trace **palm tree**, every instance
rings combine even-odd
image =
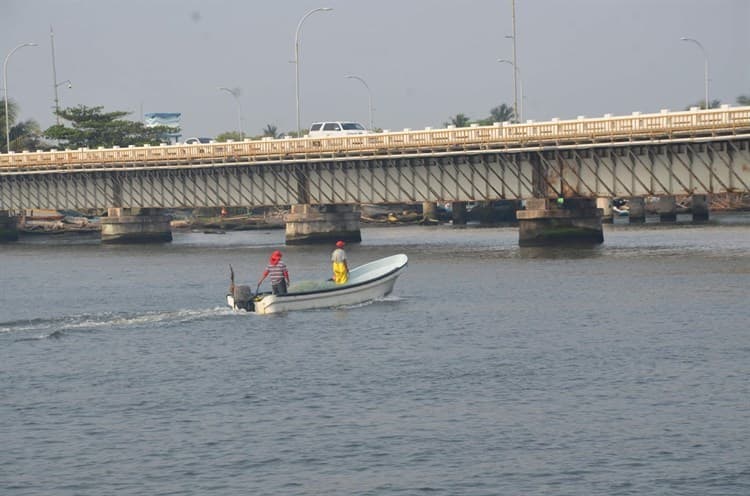
[[[495,107],[490,110],[490,116],[484,119],[479,120],[478,123],[483,126],[488,126],[498,122],[516,122],[514,111],[512,106],[511,106],[504,103],[496,107]]]
[[[8,117],[7,121],[10,140],[10,148],[7,147],[5,131],[6,122],[5,109],[5,101],[0,98],[0,127],[2,130],[0,141],[0,150],[4,151],[9,150],[15,151],[28,150],[35,150],[46,146],[42,139],[42,133],[39,124],[33,120],[28,120],[21,122],[16,122],[18,114],[18,106],[12,101],[8,101]]]
[[[278,138],[281,137],[281,133],[278,132],[278,127],[272,124],[267,124],[265,128],[263,130],[263,136],[266,137]]]
[[[7,150],[6,143],[6,137],[5,132],[6,126],[5,103],[5,99],[0,99],[0,128],[2,131],[2,138],[0,138],[1,148],[3,152]],[[17,106],[13,101],[9,100],[8,103],[8,116],[7,121],[9,126],[12,126],[15,122],[17,115],[18,110]]]
[[[450,118],[450,122],[445,123],[445,125],[452,125],[456,127],[468,127],[470,124],[470,118],[462,113],[460,113]]]
[[[499,106],[495,107],[490,110],[490,117],[492,120],[492,122],[511,122],[516,121],[516,118],[513,107],[504,103]]]

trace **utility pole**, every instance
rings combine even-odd
[[[512,28],[513,50],[513,60],[514,82],[514,111],[516,120],[520,122],[518,103],[518,96],[517,57],[517,40],[516,23],[515,4],[515,0],[511,0],[512,8]]]

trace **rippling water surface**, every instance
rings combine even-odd
[[[240,281],[255,285],[269,253],[283,242],[283,231],[233,233],[224,235],[176,234],[174,243],[163,246],[101,246],[95,239],[30,238],[0,248],[0,495],[185,495],[456,494],[747,495],[750,487],[750,218],[741,215],[704,226],[608,226],[604,245],[590,249],[520,249],[516,229],[430,227],[364,228],[362,245],[347,249],[353,266],[402,251],[410,257],[409,267],[387,299],[355,307],[263,316],[233,312],[223,306],[230,262]],[[329,247],[282,247],[293,281],[328,277]]]

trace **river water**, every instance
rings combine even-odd
[[[516,228],[363,227],[363,244],[347,248],[352,266],[403,251],[410,264],[387,299],[355,307],[263,316],[233,312],[223,306],[231,263],[239,281],[254,285],[272,249],[282,248],[293,281],[328,277],[329,247],[283,247],[283,231],[238,232],[226,234],[176,233],[174,243],[162,246],[101,246],[95,238],[26,238],[0,247],[0,493],[4,495],[452,495],[750,495],[750,215],[717,216],[709,225],[606,226],[604,245],[588,249],[518,248]]]

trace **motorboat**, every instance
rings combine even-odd
[[[230,266],[231,279],[230,290],[226,297],[228,305],[235,310],[243,310],[260,314],[267,314],[299,310],[334,307],[360,304],[384,297],[392,293],[397,277],[407,268],[408,258],[405,254],[398,254],[376,260],[350,270],[348,283],[336,284],[332,281],[304,281],[291,285],[287,294],[277,295],[267,292],[253,294],[250,286],[234,284],[234,273]]]

